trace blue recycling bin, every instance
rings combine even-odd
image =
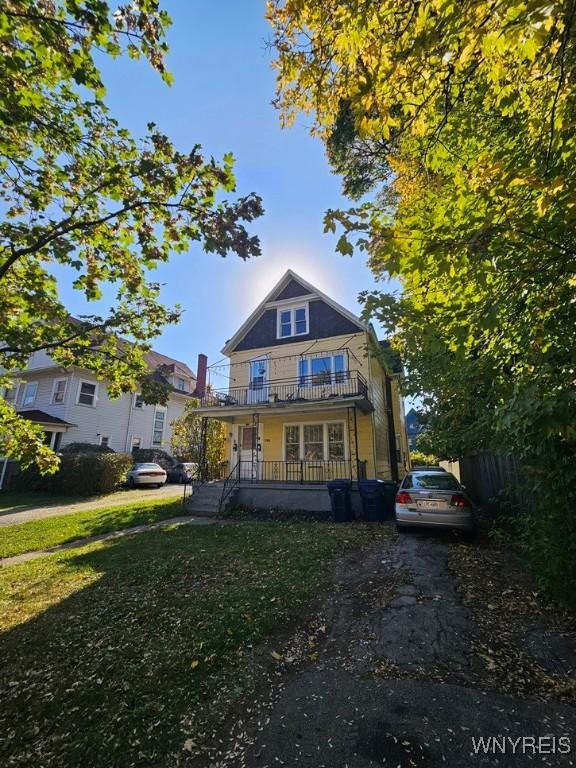
[[[372,522],[378,522],[383,521],[393,516],[394,512],[395,497],[397,488],[396,483],[388,481],[378,480],[361,480],[358,484],[365,519]]]
[[[348,522],[354,520],[351,501],[351,488],[352,484],[350,480],[337,480],[329,481],[327,485],[330,496],[333,518],[335,522]]]

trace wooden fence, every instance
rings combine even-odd
[[[513,456],[506,456],[498,455],[488,452],[480,452],[460,459],[460,478],[473,500],[486,509],[496,509],[504,495],[513,505],[522,507],[531,506],[531,495],[522,477],[523,471],[519,461]]]

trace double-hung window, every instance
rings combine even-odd
[[[152,442],[153,446],[158,446],[162,445],[163,439],[165,419],[165,412],[160,410],[156,410],[154,416],[153,433],[153,437]]]
[[[284,452],[286,461],[309,461],[344,460],[346,456],[344,426],[343,422],[329,422],[316,424],[294,424],[285,426],[284,437]]]
[[[300,359],[298,367],[300,386],[312,385],[313,386],[340,383],[346,381],[348,373],[347,370],[346,355],[342,352]]]
[[[22,405],[25,406],[29,406],[34,404],[36,398],[38,387],[38,382],[27,382],[25,386]]]
[[[94,383],[81,380],[78,395],[77,404],[85,405],[95,407],[97,391],[97,385]]]
[[[284,309],[278,309],[278,316],[277,338],[286,338],[295,336],[308,334],[308,306],[297,307]]]
[[[55,381],[52,394],[52,404],[62,404],[64,401],[66,392],[67,384],[67,379],[60,379]]]
[[[134,397],[134,401],[133,408],[138,409],[142,410],[143,409],[145,404],[143,398],[141,394],[135,394]]]

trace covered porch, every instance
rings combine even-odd
[[[345,479],[356,481],[375,476],[372,425],[371,416],[352,403],[344,407],[339,403],[329,402],[321,405],[308,403],[253,409],[218,409],[217,414],[212,411],[202,413],[203,418],[215,418],[224,423],[227,431],[226,458],[228,480],[233,484],[302,486],[323,485],[332,480]]]
[[[59,451],[63,434],[73,425],[59,418],[40,410],[32,409],[33,410],[19,411],[20,416],[39,425],[43,429],[45,442],[53,451]]]

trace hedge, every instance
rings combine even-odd
[[[114,490],[123,480],[127,471],[133,465],[133,459],[129,454],[109,453],[92,453],[64,453],[60,455],[61,462],[59,471],[55,475],[49,476],[41,476],[36,470],[27,470],[14,477],[11,486],[13,490],[42,490],[57,493],[86,496],[108,493]]]

